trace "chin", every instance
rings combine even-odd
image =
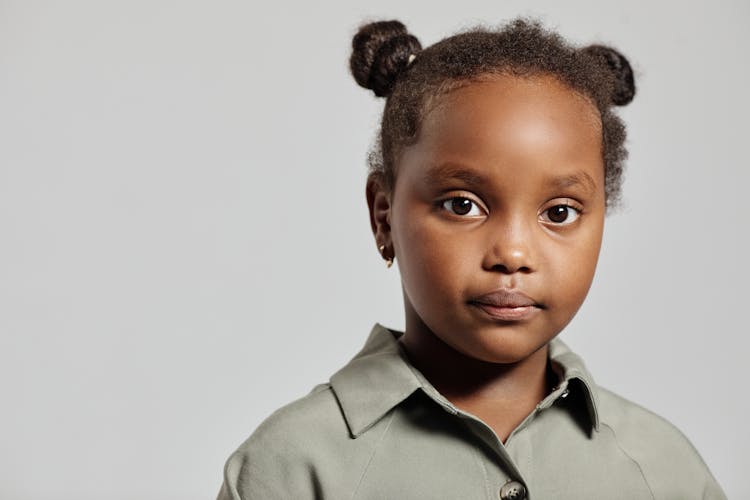
[[[535,341],[529,338],[528,333],[524,334],[502,334],[492,333],[489,338],[480,338],[476,343],[461,350],[464,355],[490,363],[501,364],[512,364],[520,362],[526,359],[548,344],[550,339]]]

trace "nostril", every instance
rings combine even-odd
[[[522,273],[528,273],[532,270],[527,266],[509,267],[504,264],[497,264],[493,266],[493,270],[506,274],[512,274],[517,272]]]
[[[496,264],[498,265],[493,266],[493,270],[498,271],[504,273],[510,273],[509,268],[508,270],[507,266],[500,264]]]

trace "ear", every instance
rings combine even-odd
[[[377,176],[369,175],[366,186],[366,195],[369,211],[371,227],[375,240],[377,246],[385,245],[385,249],[382,253],[383,256],[393,255],[390,220],[391,218],[391,192],[386,187],[382,179]]]

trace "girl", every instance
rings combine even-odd
[[[664,419],[596,385],[579,357],[557,338],[581,306],[593,279],[601,243],[605,212],[619,200],[626,128],[611,107],[630,103],[635,92],[632,70],[625,57],[612,48],[596,45],[577,49],[533,20],[516,19],[496,32],[477,28],[448,38],[424,50],[399,21],[365,24],[354,37],[350,68],[358,84],[386,98],[378,147],[371,156],[366,194],[375,242],[388,267],[396,260],[402,279],[406,324],[403,332],[375,324],[361,352],[325,383],[271,415],[228,460],[219,499],[325,498],[536,499],[720,499],[726,497],[689,440]]]

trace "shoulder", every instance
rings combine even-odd
[[[667,451],[679,452],[679,456],[684,458],[687,463],[694,466],[703,465],[701,457],[688,439],[677,427],[660,415],[605,388],[598,387],[599,392],[601,425],[610,429],[615,433],[619,443],[631,449],[640,456],[649,459],[651,454],[660,455]]]
[[[256,447],[272,443],[276,449],[281,449],[289,453],[296,452],[302,453],[306,450],[300,446],[303,442],[309,443],[314,440],[323,440],[332,438],[337,434],[346,434],[346,428],[338,404],[329,383],[324,383],[316,386],[306,395],[281,407],[264,419],[246,441],[238,448],[237,452],[244,452],[249,451]],[[311,433],[310,429],[315,429],[316,433]]]
[[[656,498],[686,498],[725,499],[724,495],[699,453],[683,432],[666,419],[647,409],[605,388],[598,387],[601,432],[610,432],[623,453],[636,463]]]
[[[264,420],[227,460],[224,470],[224,482],[219,496],[220,500],[234,500],[256,498],[272,499],[281,498],[310,499],[319,497],[324,491],[330,496],[336,496],[331,487],[346,491],[354,487],[358,478],[356,471],[368,440],[352,440],[338,402],[330,384],[324,383],[314,387],[310,393],[276,410]],[[347,455],[353,455],[351,460],[347,460]],[[334,481],[335,474],[342,474]]]

